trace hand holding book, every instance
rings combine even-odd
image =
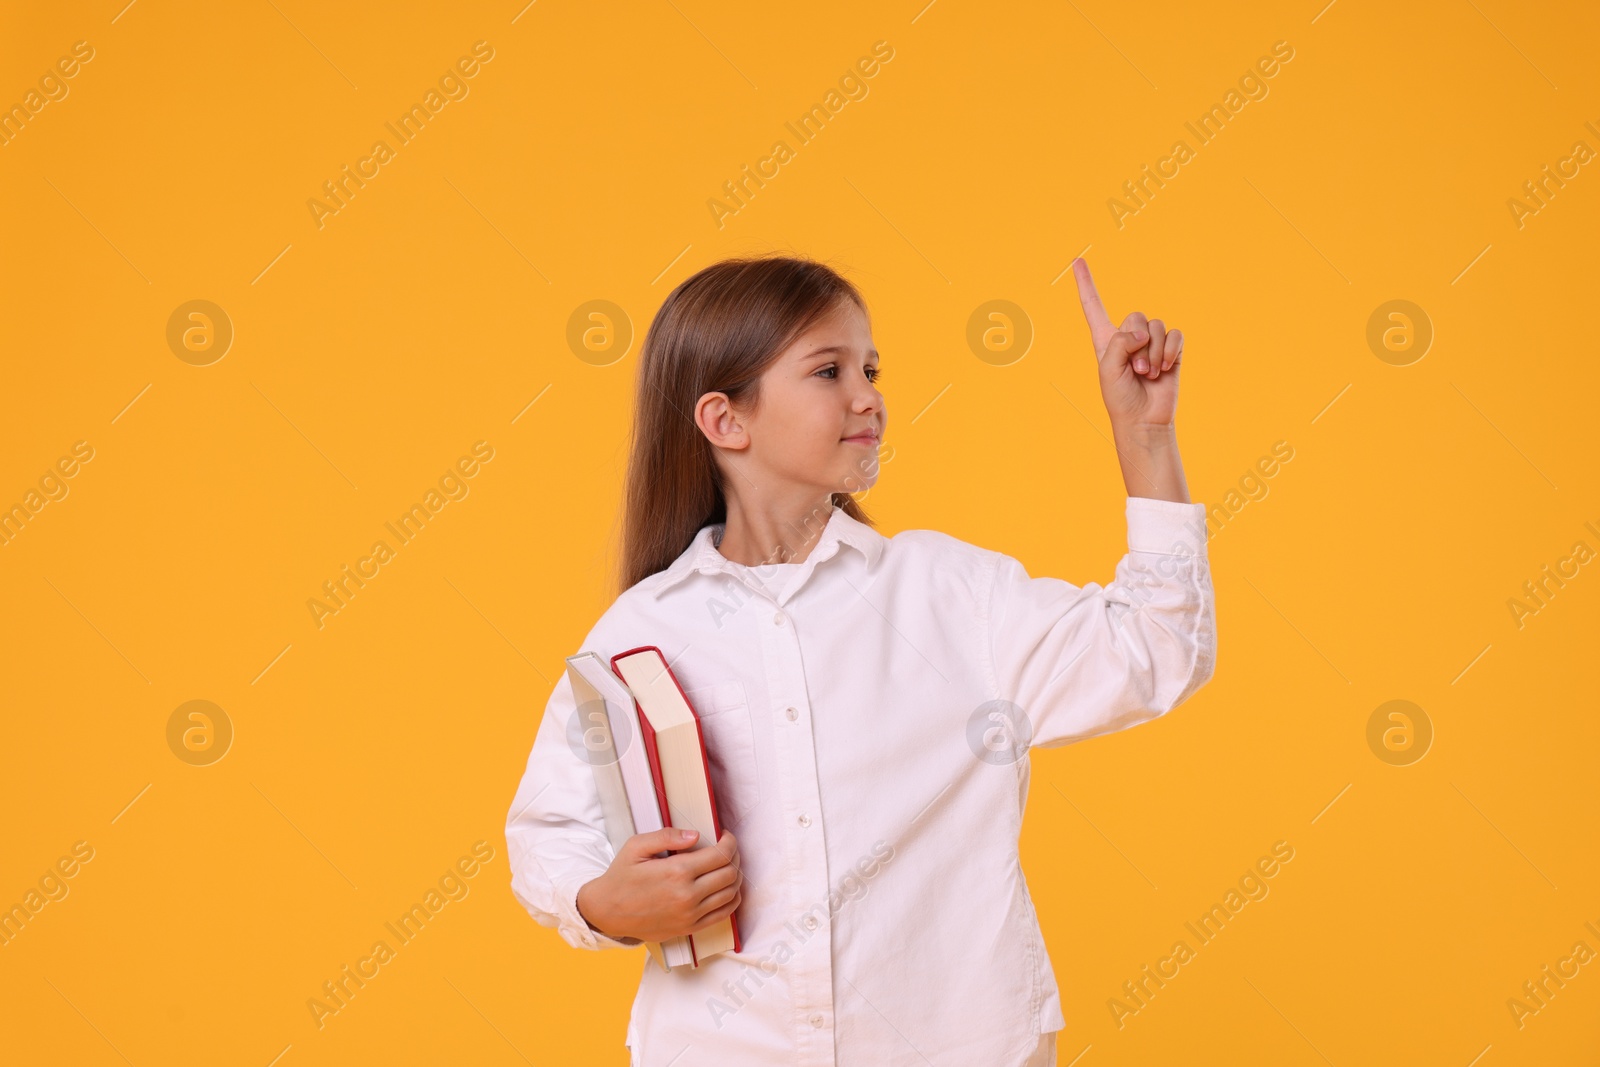
[[[693,849],[697,833],[670,828],[634,835],[625,842],[605,874],[583,885],[576,896],[579,912],[595,930],[615,939],[633,938],[658,943],[705,929],[730,916],[741,904],[743,879],[735,837],[725,830],[716,846]],[[691,848],[660,858],[659,852]]]
[[[630,939],[632,928],[690,927],[662,941],[640,936],[649,953],[665,971],[682,964],[696,969],[703,959],[742,948],[736,911],[742,899],[736,845],[718,817],[709,755],[696,713],[657,646],[642,646],[611,657],[610,666],[594,651],[568,657],[570,680],[583,729],[582,754],[593,770],[607,836],[615,858],[606,874],[580,887],[579,912],[591,928],[616,940]],[[692,862],[672,856],[673,852],[711,853]],[[693,831],[686,839],[673,836],[682,830]],[[626,931],[620,937],[607,932],[613,927]]]

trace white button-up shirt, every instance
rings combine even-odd
[[[1029,782],[1028,749],[1063,745],[1157,719],[1213,676],[1216,640],[1203,506],[1132,496],[1126,502],[1128,549],[1108,586],[1030,576],[1016,559],[931,530],[907,530],[889,539],[834,506],[817,543],[803,563],[769,567],[736,565],[716,549],[722,526],[708,524],[674,563],[621,594],[581,645],[605,657],[645,644],[659,645],[700,717],[723,825],[739,839],[745,885],[738,914],[743,948],[665,973],[646,954],[626,1036],[634,1067],[766,1064],[839,1067],[942,1064],[1014,1067],[1025,1062],[1044,1034],[1065,1026],[1058,989],[1019,861],[1018,842]],[[604,873],[613,859],[570,685],[563,676],[549,698],[506,828],[514,894],[533,916],[577,948],[633,948],[592,930],[574,906],[578,887]]]

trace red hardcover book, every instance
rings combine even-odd
[[[660,669],[672,681],[693,719],[699,746],[706,791],[711,801],[711,814],[714,836],[707,846],[714,845],[723,834],[703,731],[700,725],[699,716],[670,667],[664,654],[655,646],[640,646],[614,655],[610,662],[612,670],[620,678],[624,676],[618,665],[620,660],[642,653],[653,653],[659,660]],[[673,824],[656,744],[655,731],[644,708],[635,697],[641,736],[647,756],[664,827]],[[729,917],[735,952],[743,951],[736,909]],[[699,965],[692,935],[689,940],[695,968]]]

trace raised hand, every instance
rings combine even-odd
[[[1113,325],[1098,294],[1087,263],[1079,257],[1071,263],[1099,366],[1099,377],[1103,398],[1114,427],[1124,430],[1169,429],[1174,425],[1183,339],[1181,331],[1167,328],[1161,319],[1148,319],[1141,311],[1128,314],[1119,328]]]

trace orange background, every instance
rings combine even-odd
[[[94,853],[0,953],[4,1059],[83,1063],[618,1063],[641,953],[581,954],[535,923],[511,897],[502,826],[552,683],[612,594],[608,582],[638,340],[672,285],[730,254],[793,250],[843,266],[870,299],[890,410],[882,479],[864,501],[884,532],[934,527],[1078,583],[1108,580],[1124,545],[1122,488],[1068,263],[1084,249],[1114,319],[1139,309],[1186,331],[1180,433],[1193,500],[1232,507],[1211,543],[1221,642],[1215,680],[1161,723],[1037,756],[1022,854],[1063,995],[1062,1063],[1586,1064],[1600,1048],[1600,967],[1591,962],[1520,1026],[1506,1003],[1581,942],[1600,952],[1594,652],[1600,577],[1588,563],[1519,627],[1507,603],[1600,526],[1594,443],[1593,303],[1600,178],[1590,162],[1520,225],[1507,203],[1600,125],[1593,47],[1600,18],[1588,5],[1247,3],[1200,14],[1175,4],[749,6],[688,0],[639,4],[231,5],[14,5],[0,40],[0,102],[20,102],[79,40],[94,52],[0,151],[4,299],[0,504],[20,503],[79,441],[94,452],[0,552],[7,662],[0,904],[19,903],[80,840]],[[1107,1005],[1280,840],[1295,850],[1270,887],[1120,1029]],[[429,927],[320,1030],[305,1005],[480,841],[493,853]],[[319,629],[307,605],[480,440],[494,452],[428,526]],[[320,229],[307,205],[480,40],[494,57]],[[1434,732],[1423,759],[1396,766],[1368,745],[1368,719],[1391,699],[1415,703]],[[220,307],[234,333],[223,357],[198,367],[168,346],[168,318],[193,299]],[[1420,361],[1381,359],[1366,338],[1374,309],[1399,298],[1420,307],[1435,335]],[[881,40],[894,54],[809,145],[785,130]],[[1206,145],[1185,130],[1281,40],[1294,54]],[[1022,358],[973,351],[968,318],[991,299],[1020,307],[1034,336]],[[222,759],[193,766],[168,724],[192,700],[215,704],[234,734]],[[720,228],[707,202],[782,138],[794,156]],[[1107,202],[1183,138],[1194,156],[1120,228]],[[573,311],[598,299],[622,309],[633,341],[592,352],[568,343]],[[1281,440],[1294,456],[1258,482],[1250,472]]]

